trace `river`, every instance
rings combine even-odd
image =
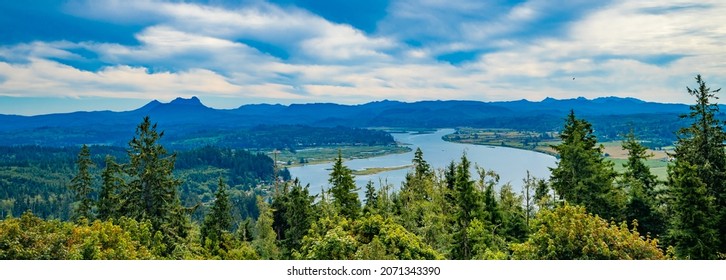
[[[496,171],[500,176],[500,185],[508,182],[512,185],[515,192],[520,192],[527,170],[533,176],[540,178],[549,178],[550,174],[548,167],[553,167],[557,164],[555,157],[533,151],[502,147],[454,143],[442,140],[442,136],[453,133],[454,129],[440,129],[433,133],[425,134],[393,133],[394,139],[399,142],[410,144],[413,152],[363,159],[357,159],[344,161],[344,165],[354,170],[360,170],[376,167],[396,167],[410,165],[416,148],[420,148],[426,161],[435,169],[444,169],[452,160],[459,162],[464,151],[472,164],[472,176],[475,180],[479,177],[473,169],[475,163],[481,167]],[[328,180],[332,163],[301,166],[289,168],[292,178],[298,177],[302,184],[310,184],[310,194],[319,194],[322,188],[328,189]],[[370,179],[379,188],[381,182],[392,184],[394,189],[398,189],[411,168],[406,168],[369,175],[359,175],[355,177],[356,184],[360,187],[360,193],[364,193],[364,187]]]

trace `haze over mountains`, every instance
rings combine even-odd
[[[0,140],[0,145],[19,145],[30,144],[53,145],[51,138],[62,135],[65,140],[60,145],[88,143],[82,139],[90,137],[104,143],[114,143],[132,134],[135,126],[146,114],[164,130],[179,137],[191,133],[219,131],[233,129],[249,129],[261,125],[298,125],[332,127],[338,126],[355,127],[403,127],[434,128],[462,126],[525,129],[540,131],[559,131],[563,119],[571,109],[579,116],[596,120],[654,121],[662,124],[664,120],[672,122],[678,121],[678,115],[688,111],[688,105],[647,102],[632,98],[605,97],[592,100],[581,98],[560,100],[549,98],[536,102],[524,100],[499,102],[459,101],[424,101],[409,103],[385,100],[358,105],[345,105],[326,103],[279,105],[262,104],[244,105],[234,109],[216,109],[205,106],[196,96],[188,99],[178,98],[168,103],[163,103],[155,100],[135,110],[122,112],[102,111],[66,113],[31,116],[0,115],[0,134],[6,140]],[[38,137],[47,139],[39,142]]]

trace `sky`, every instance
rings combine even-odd
[[[208,0],[204,1],[130,0],[40,0],[32,1],[0,1],[0,114],[34,115],[61,112],[100,110],[132,110],[154,99],[164,102],[180,97],[198,96],[205,105],[216,108],[235,108],[245,104],[263,103],[280,104],[327,102],[357,104],[386,99],[399,101],[438,100],[504,101],[508,100],[616,96],[668,103],[692,103],[685,87],[695,87],[695,74],[701,74],[712,89],[726,86],[726,2],[653,0],[631,1],[576,1],[364,0]]]

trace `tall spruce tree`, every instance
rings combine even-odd
[[[333,204],[340,214],[351,220],[353,220],[358,217],[361,209],[361,204],[357,193],[358,189],[355,184],[354,177],[351,170],[343,164],[342,154],[339,150],[338,157],[334,163],[329,179],[330,187],[330,191],[333,200]]]
[[[649,234],[653,236],[658,236],[664,232],[664,219],[657,206],[655,187],[657,183],[657,176],[651,174],[650,169],[646,166],[645,162],[652,154],[647,153],[647,148],[638,142],[632,130],[626,136],[622,144],[623,149],[629,152],[627,162],[622,165],[626,169],[618,182],[628,191],[628,200],[626,205],[625,216],[627,221],[637,220],[637,230],[642,234]]]
[[[472,221],[478,218],[481,212],[481,207],[482,203],[481,194],[477,189],[474,182],[471,178],[469,169],[471,164],[464,153],[456,168],[455,185],[455,196],[456,202],[455,223],[453,233],[453,238],[454,242],[451,254],[453,259],[470,259],[474,256],[473,249],[473,243],[468,233]]]
[[[136,129],[136,134],[129,143],[128,155],[131,162],[125,166],[125,172],[129,179],[122,193],[122,211],[125,215],[138,221],[149,220],[154,230],[162,232],[169,252],[173,250],[176,242],[186,237],[189,227],[187,211],[182,207],[178,194],[178,189],[181,184],[180,180],[174,177],[173,173],[175,160],[175,154],[169,155],[166,149],[158,142],[165,133],[157,131],[157,125],[152,123],[147,115]]]
[[[102,184],[97,205],[98,211],[98,218],[102,220],[106,220],[110,218],[117,219],[121,217],[123,213],[120,213],[120,205],[121,201],[120,192],[124,187],[124,182],[121,176],[122,166],[114,161],[112,156],[106,156],[105,161],[105,166],[101,174],[102,180]]]
[[[73,214],[74,220],[78,221],[79,219],[93,220],[93,209],[94,201],[92,196],[93,194],[93,179],[89,169],[90,169],[93,164],[90,157],[90,149],[84,144],[81,148],[76,161],[78,171],[75,177],[71,181],[69,188],[73,191],[77,204]]]
[[[268,203],[264,201],[262,197],[258,196],[257,199],[257,204],[259,211],[259,216],[255,224],[255,237],[251,244],[255,249],[258,255],[264,260],[274,260],[279,258],[280,252],[276,242],[277,236],[272,226],[274,221],[272,209]]]
[[[291,183],[286,181],[283,191],[274,196],[272,205],[273,209],[273,227],[280,242],[283,257],[292,258],[293,253],[300,250],[303,238],[307,233],[316,215],[314,204],[315,196],[309,194],[309,186],[303,187],[297,178]]]
[[[365,214],[376,214],[378,206],[378,195],[377,191],[374,186],[372,181],[370,181],[366,184],[365,195],[365,204],[363,208],[364,215]]]
[[[232,223],[231,206],[227,192],[227,187],[221,176],[218,180],[217,190],[215,193],[215,199],[211,207],[209,212],[205,217],[201,230],[201,238],[202,244],[209,249],[221,249],[226,250],[230,248],[222,242],[223,240],[222,235],[231,231]]]
[[[669,182],[672,198],[671,202],[673,211],[671,221],[667,233],[667,237],[674,246],[678,257],[684,259],[716,259],[718,255],[718,236],[715,203],[715,198],[709,194],[707,186],[698,176],[698,168],[686,161],[677,161],[669,170]]]
[[[698,258],[709,259],[716,257],[716,252],[707,250],[695,250],[701,253],[694,253],[692,243],[697,243],[699,248],[718,248],[718,252],[726,252],[726,173],[726,151],[724,151],[724,141],[726,141],[726,133],[723,129],[723,122],[715,118],[719,111],[718,104],[710,100],[719,98],[715,95],[721,89],[713,90],[706,86],[701,76],[697,75],[695,79],[698,87],[692,89],[687,87],[688,93],[696,98],[696,104],[690,106],[690,113],[680,117],[692,119],[692,125],[678,130],[678,138],[674,154],[674,165],[669,171],[669,191],[674,204],[670,214],[672,218],[668,232],[669,240],[676,245],[677,252],[681,252],[682,258],[686,252],[690,258]],[[710,221],[696,226],[691,224],[697,217],[704,217]],[[716,239],[711,238],[712,229],[716,231]],[[705,191],[700,190],[705,187]],[[696,176],[692,178],[687,176]]]
[[[551,147],[559,154],[559,161],[557,167],[551,169],[551,185],[559,197],[573,204],[583,205],[590,212],[607,219],[621,220],[625,201],[625,196],[621,189],[613,184],[616,174],[613,169],[613,164],[604,159],[602,144],[597,146],[597,140],[590,123],[582,119],[577,119],[571,110],[566,119],[564,128],[560,136],[562,143]]]

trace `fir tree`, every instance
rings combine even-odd
[[[551,147],[558,153],[560,157],[557,167],[551,169],[551,185],[559,197],[573,204],[583,205],[590,212],[607,219],[621,219],[624,206],[624,192],[613,184],[616,174],[613,169],[613,163],[604,160],[602,145],[597,145],[597,140],[590,123],[584,120],[575,118],[574,111],[571,111],[566,120],[564,128],[560,136],[562,143]]]
[[[481,195],[477,190],[474,183],[471,179],[470,174],[470,163],[464,153],[456,169],[455,190],[456,206],[454,231],[453,238],[454,242],[452,250],[452,258],[457,259],[471,259],[473,256],[473,246],[471,238],[468,234],[468,229],[472,221],[479,217],[481,206]]]
[[[170,253],[173,249],[176,242],[186,237],[189,228],[187,211],[182,208],[178,195],[178,189],[181,183],[173,174],[175,159],[175,154],[169,155],[165,148],[158,143],[164,133],[157,132],[157,124],[152,125],[148,116],[136,128],[136,135],[129,143],[128,155],[131,162],[126,166],[125,171],[129,179],[122,193],[122,210],[125,215],[138,221],[149,220],[155,231],[162,231]]]
[[[664,223],[663,218],[657,208],[656,195],[654,189],[657,183],[657,176],[651,174],[650,170],[645,164],[645,160],[653,155],[647,153],[647,149],[637,141],[632,130],[626,137],[622,144],[622,148],[628,151],[628,158],[627,162],[623,164],[625,171],[620,181],[621,185],[628,189],[628,201],[626,205],[625,216],[627,221],[637,220],[638,232],[655,236],[660,235],[664,229]]]
[[[93,179],[89,169],[90,169],[93,164],[90,158],[90,149],[85,145],[83,145],[78,155],[76,163],[77,163],[78,171],[77,175],[72,179],[69,188],[73,191],[75,198],[78,203],[74,211],[74,220],[78,221],[82,219],[91,220],[93,219],[93,209],[94,201],[92,196],[93,194]]]
[[[698,168],[685,161],[677,161],[675,165],[671,167],[669,179],[670,190],[673,197],[671,203],[674,210],[668,232],[668,238],[674,246],[678,257],[686,259],[713,259],[717,258],[718,247],[716,210],[714,206],[715,198],[710,195],[706,186],[698,176]]]
[[[252,244],[259,256],[264,260],[274,260],[279,258],[280,252],[276,243],[277,235],[272,227],[273,221],[273,211],[268,203],[263,200],[259,195],[257,198],[257,205],[260,213],[255,225],[255,237]]]
[[[105,165],[106,165],[101,174],[102,180],[102,184],[99,196],[98,205],[98,218],[102,220],[106,220],[110,218],[117,219],[121,217],[120,208],[121,199],[119,193],[124,187],[124,180],[121,178],[122,166],[116,163],[111,155],[105,158]]]
[[[368,214],[372,213],[375,214],[377,208],[378,202],[378,195],[377,191],[374,186],[372,181],[370,181],[366,184],[365,199],[366,199],[365,204],[363,210],[364,213]]]
[[[215,199],[211,207],[209,212],[205,217],[201,230],[201,234],[202,244],[206,245],[209,244],[212,249],[220,248],[224,250],[230,249],[226,245],[222,243],[223,239],[222,238],[223,233],[227,233],[231,230],[232,224],[231,207],[228,194],[226,189],[227,187],[222,178],[219,178],[218,183],[217,190],[215,194]]]
[[[669,214],[672,219],[668,231],[669,240],[676,245],[676,251],[683,257],[710,259],[715,257],[717,252],[726,252],[726,195],[726,152],[723,147],[726,136],[722,122],[716,119],[716,114],[720,111],[717,103],[711,103],[711,99],[718,99],[715,95],[720,89],[712,90],[706,86],[700,75],[695,77],[698,87],[693,89],[687,87],[688,93],[696,98],[696,104],[691,106],[689,114],[680,117],[692,119],[692,125],[679,130],[674,155],[674,165],[669,171],[669,190],[672,206]]]
[[[350,169],[343,165],[342,155],[339,150],[338,157],[334,164],[329,180],[331,186],[330,190],[333,200],[333,204],[340,212],[340,214],[352,220],[359,216],[361,205],[357,194],[358,189],[355,184],[354,177]]]

